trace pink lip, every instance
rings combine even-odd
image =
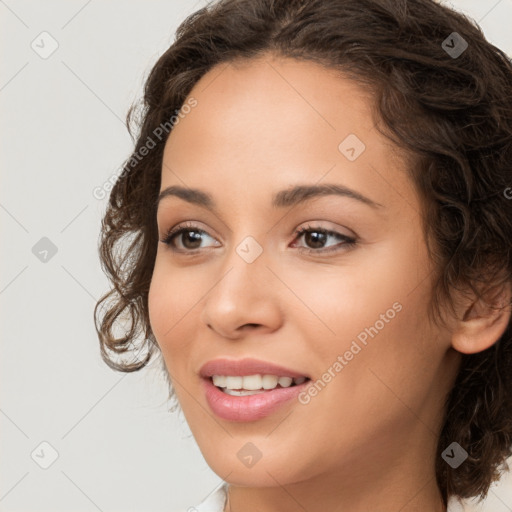
[[[277,388],[252,395],[244,396],[233,396],[225,393],[215,386],[210,378],[203,378],[203,387],[207,401],[212,411],[219,417],[228,421],[243,422],[253,421],[264,418],[272,413],[285,403],[297,397],[311,381],[308,380],[301,384],[286,388]]]
[[[310,377],[299,372],[264,361],[252,359],[233,360],[223,359],[217,359],[208,362],[200,368],[200,374],[203,379],[203,389],[208,403],[212,411],[219,417],[228,421],[245,422],[261,419],[271,414],[284,404],[297,397],[311,381],[307,379],[304,383],[286,388],[277,388],[252,395],[244,396],[232,396],[223,392],[212,383],[211,375],[222,375],[235,376],[260,374],[293,377]]]
[[[276,375],[280,377],[284,376],[289,377],[309,377],[308,375],[268,362],[261,360],[248,358],[240,360],[218,359],[209,361],[201,367],[199,372],[202,377],[210,377],[213,375],[220,375],[237,376],[261,374],[262,375]]]

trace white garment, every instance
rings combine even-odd
[[[225,481],[199,504],[193,507],[188,508],[178,512],[223,512],[227,497],[227,489],[228,485]],[[452,497],[448,502],[447,512],[469,512],[473,509],[468,508],[467,503],[463,501],[461,502]]]

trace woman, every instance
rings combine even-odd
[[[176,40],[157,62],[147,79],[136,146],[111,194],[102,229],[100,256],[114,287],[96,306],[111,301],[97,325],[104,360],[114,369],[133,372],[147,365],[155,351],[162,355],[172,397],[176,399],[207,462],[225,483],[196,509],[230,512],[319,510],[430,512],[463,510],[462,498],[485,497],[511,452],[512,414],[512,249],[512,66],[505,54],[486,41],[480,30],[463,16],[430,0],[220,0],[190,16],[178,29]],[[146,357],[120,363],[112,356],[135,349],[135,357],[145,347]],[[120,337],[112,332],[128,310],[130,330]]]

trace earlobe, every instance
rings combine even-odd
[[[492,346],[504,333],[511,320],[512,288],[510,283],[506,283],[501,289],[499,293],[491,296],[491,300],[485,301],[481,299],[470,304],[463,313],[462,318],[457,321],[457,325],[452,334],[452,347],[459,352],[466,354],[471,354],[480,352],[485,350]]]

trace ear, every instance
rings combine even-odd
[[[509,281],[498,290],[494,289],[488,293],[486,299],[477,300],[473,294],[473,300],[466,300],[461,307],[455,328],[452,332],[452,347],[459,352],[466,354],[478,353],[492,346],[504,333],[511,319],[512,289],[511,283]]]

